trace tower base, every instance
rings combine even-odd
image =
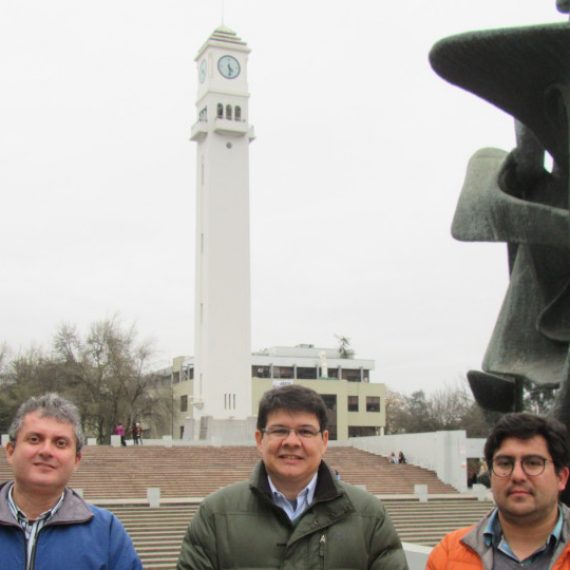
[[[255,440],[254,436],[256,428],[257,417],[249,417],[245,419],[216,419],[211,416],[203,416],[202,418],[196,419],[189,418],[185,421],[183,440],[188,441],[200,441],[201,443],[218,446],[231,444],[236,445],[251,445]]]

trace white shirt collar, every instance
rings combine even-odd
[[[305,488],[301,490],[301,491],[293,501],[286,498],[284,494],[280,492],[274,484],[269,475],[267,476],[269,485],[272,493],[272,497],[275,504],[283,509],[291,521],[296,519],[312,504],[315,495],[318,473],[315,474]]]

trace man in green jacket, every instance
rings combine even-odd
[[[326,407],[321,397],[311,389],[293,384],[267,391],[260,402],[255,437],[262,460],[256,467],[249,482],[236,483],[216,492],[205,499],[190,524],[184,538],[178,563],[177,570],[268,569],[316,569],[407,570],[407,565],[399,538],[384,508],[378,499],[365,491],[335,479],[322,459],[327,447],[328,439]]]

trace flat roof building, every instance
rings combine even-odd
[[[310,344],[301,344],[293,347],[276,346],[254,352],[251,356],[252,410],[257,410],[259,402],[264,392],[278,385],[286,383],[296,383],[312,388],[322,396],[328,411],[330,437],[334,440],[342,440],[352,437],[382,434],[385,424],[385,400],[386,388],[384,384],[370,382],[370,376],[375,364],[373,359],[341,358],[338,349],[316,347]],[[202,409],[203,403],[194,391],[194,358],[181,356],[174,359],[171,374],[172,394],[173,398],[172,427],[174,438],[200,440],[200,433],[216,433],[211,425],[207,430],[205,424],[216,420],[196,413]],[[248,425],[243,428],[251,431],[240,436],[252,439],[256,419],[252,417]],[[231,394],[227,394],[223,404],[232,410]],[[197,427],[198,418],[203,425]]]

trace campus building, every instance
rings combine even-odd
[[[275,386],[286,383],[297,383],[312,388],[322,396],[328,409],[330,437],[334,440],[344,440],[350,437],[383,434],[385,422],[385,400],[386,388],[384,384],[370,383],[370,375],[374,367],[374,361],[369,359],[341,358],[336,348],[319,348],[306,343],[293,347],[271,347],[251,354],[251,409],[256,410],[263,393]],[[173,362],[171,376],[173,403],[172,418],[173,434],[175,438],[200,440],[205,433],[209,439],[216,438],[216,418],[196,414],[203,409],[203,401],[195,391],[195,370],[193,357],[176,357]],[[255,418],[251,417],[248,422],[240,422],[236,417],[235,430],[230,430],[238,441],[251,440],[255,425]],[[233,406],[230,394],[225,394],[224,404],[231,410]],[[228,430],[223,437],[227,441]]]

